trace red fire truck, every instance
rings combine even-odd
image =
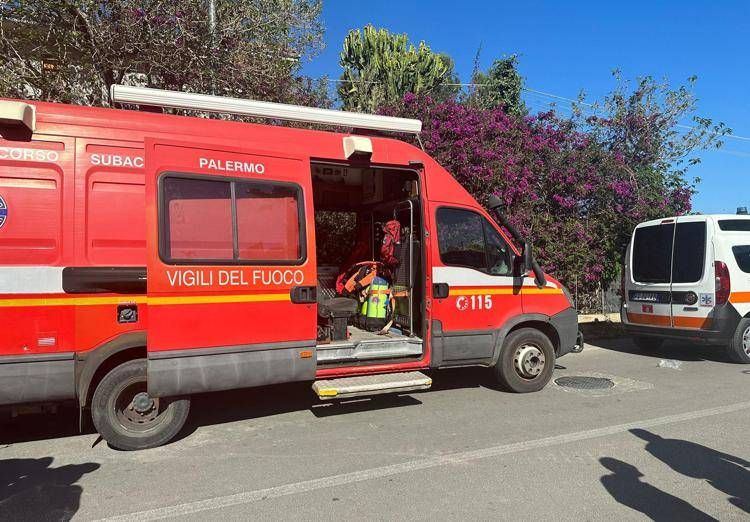
[[[313,381],[313,389],[323,400],[429,388],[428,370],[474,365],[491,367],[500,385],[513,392],[537,391],[549,381],[557,358],[582,346],[569,294],[560,283],[542,272],[531,256],[531,248],[494,209],[495,220],[442,167],[420,149],[372,131],[420,132],[420,121],[116,85],[112,99],[129,107],[156,106],[339,126],[358,131],[340,133],[134,111],[0,99],[0,406],[75,400],[91,415],[96,429],[114,447],[132,450],[167,443],[184,426],[192,394],[297,381]],[[369,259],[376,259],[382,223],[397,221],[401,227],[394,270],[390,330],[375,332],[356,327],[357,305],[335,291],[336,268],[319,263],[316,213],[344,212],[354,216]],[[344,323],[344,336],[320,336],[321,326]]]

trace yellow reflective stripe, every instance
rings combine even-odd
[[[451,288],[449,292],[449,296],[472,295],[502,295],[523,294],[527,295],[542,294],[561,294],[564,292],[559,288],[546,288],[524,287],[520,287],[520,289],[516,289],[509,287],[504,288],[492,287],[487,288],[475,288],[469,289],[455,288]]]
[[[337,393],[337,389],[322,389],[318,391],[318,396],[323,397],[330,397],[337,396],[338,392]]]
[[[290,293],[275,293],[273,294],[258,294],[238,295],[230,294],[197,296],[199,295],[181,296],[147,297],[142,295],[129,297],[116,296],[96,297],[28,298],[6,299],[0,299],[0,307],[31,307],[54,306],[86,306],[126,304],[131,303],[155,305],[209,304],[255,302],[290,301]]]
[[[521,291],[522,294],[532,295],[537,294],[563,294],[563,290],[560,288],[527,288],[523,287]]]
[[[185,296],[149,297],[147,301],[148,305],[191,304],[207,304],[230,303],[257,302],[284,301],[291,301],[290,293],[261,294],[235,295],[236,294],[213,295],[197,296],[193,295],[189,296]]]
[[[141,304],[147,302],[146,296],[135,296],[131,297],[90,297],[68,298],[30,298],[8,299],[0,299],[0,307],[23,307],[46,306],[73,306],[102,305],[132,303],[137,303]]]

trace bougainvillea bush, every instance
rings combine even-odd
[[[421,137],[425,150],[450,172],[479,202],[485,204],[490,195],[497,194],[504,203],[506,217],[521,233],[533,241],[536,257],[545,270],[554,274],[570,287],[585,293],[616,280],[630,233],[637,222],[667,215],[681,214],[690,211],[692,188],[685,183],[664,179],[663,183],[653,182],[658,176],[645,176],[650,180],[645,186],[639,182],[643,176],[629,168],[623,155],[594,140],[591,133],[582,131],[575,121],[560,119],[552,112],[522,117],[508,115],[501,109],[483,110],[452,101],[436,103],[429,98],[407,94],[400,106],[390,107],[382,112],[422,119],[425,127]]]

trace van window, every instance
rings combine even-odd
[[[750,231],[750,219],[731,219],[727,220],[719,220],[718,224],[722,231]]]
[[[693,283],[701,280],[705,263],[706,235],[706,223],[702,221],[678,223],[675,235],[672,274],[672,283]]]
[[[239,258],[246,260],[296,260],[301,258],[301,247],[297,190],[293,187],[260,183],[237,182],[236,187],[236,203]]]
[[[662,224],[637,228],[635,232],[632,254],[633,278],[636,282],[649,283],[670,283],[672,249],[674,236],[674,224]]]
[[[512,264],[510,248],[499,233],[481,216],[475,212],[457,209],[441,208],[437,213],[438,238],[441,261],[447,265],[460,266],[472,268],[494,275],[512,275]]]
[[[733,252],[736,260],[741,270],[746,273],[750,273],[750,245],[743,245],[741,246],[736,246],[732,247]]]
[[[231,198],[231,187],[229,182],[208,180],[166,177],[163,183],[163,188],[168,235],[167,248],[167,258],[174,260],[233,260],[233,244]]]
[[[240,180],[221,180],[193,177],[166,176],[162,182],[162,212],[161,251],[164,260],[175,262],[201,261],[211,263],[241,263],[286,264],[300,262],[304,256],[302,238],[300,191],[298,187],[288,185]]]

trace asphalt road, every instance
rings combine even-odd
[[[314,400],[307,386],[285,386],[205,396],[194,402],[189,426],[179,440],[159,449],[130,453],[113,451],[90,431],[80,436],[75,412],[24,416],[0,427],[0,520],[151,520],[165,518],[195,520],[475,519],[544,520],[736,520],[749,518],[750,504],[750,368],[729,364],[710,348],[669,346],[657,356],[634,353],[627,340],[608,340],[561,359],[555,376],[589,376],[610,378],[615,386],[602,390],[574,390],[552,385],[537,394],[515,395],[495,391],[486,372],[472,369],[434,373],[434,389],[425,393],[325,405]],[[679,359],[680,369],[658,367],[661,359]]]

